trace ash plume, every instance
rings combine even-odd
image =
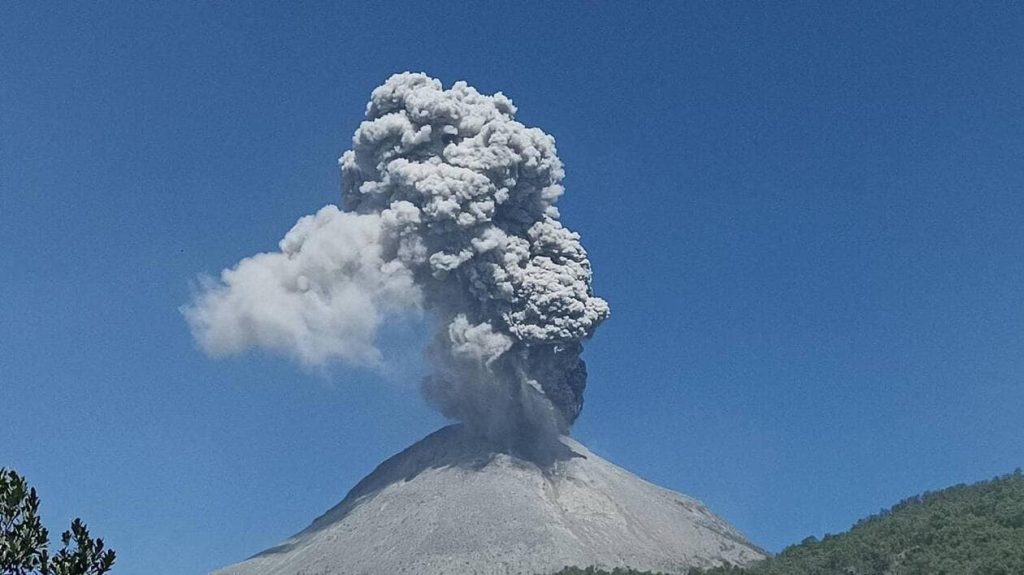
[[[431,374],[423,382],[424,396],[441,412],[494,439],[550,437],[566,431],[581,411],[587,375],[581,345],[610,313],[606,302],[592,294],[590,265],[578,234],[562,226],[555,203],[562,194],[563,168],[551,136],[515,121],[516,108],[504,94],[484,95],[462,81],[445,90],[438,80],[414,72],[392,76],[372,93],[365,118],[353,137],[352,148],[341,156],[342,210],[332,205],[301,219],[280,243],[280,251],[256,255],[221,273],[219,280],[206,279],[184,313],[200,346],[213,356],[258,347],[278,351],[312,368],[336,361],[370,365],[381,360],[374,343],[380,323],[395,315],[424,311],[433,319],[437,330],[426,352]]]

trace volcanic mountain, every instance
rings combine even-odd
[[[290,539],[245,561],[218,571],[214,575],[452,574],[546,574],[568,566],[628,567],[683,574],[690,568],[729,564],[744,565],[764,557],[764,553],[695,499],[654,485],[599,457],[569,437],[561,437],[554,454],[537,464],[537,457],[523,457],[478,437],[460,424],[441,429],[384,462],[350,491],[343,501]]]

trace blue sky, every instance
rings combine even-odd
[[[386,373],[338,368],[325,378],[263,353],[212,361],[198,351],[179,312],[196,277],[273,246],[297,218],[339,198],[337,157],[347,148],[371,90],[394,72],[412,70],[510,95],[520,108],[519,119],[555,135],[567,174],[562,220],[582,233],[595,268],[595,287],[614,312],[586,348],[591,373],[584,412],[573,433],[595,450],[649,480],[698,497],[771,551],[810,535],[845,530],[854,520],[917,492],[1008,472],[1024,463],[1024,10],[1009,3],[970,8],[952,2],[758,5],[742,3],[517,3],[458,6],[203,3],[23,4],[0,7],[0,465],[16,467],[39,488],[51,531],[80,515],[119,552],[119,573],[196,574],[241,559],[301,529],[385,458],[444,423],[417,395],[416,329],[398,330],[388,347],[397,364]]]

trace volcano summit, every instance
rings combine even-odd
[[[444,574],[544,575],[568,566],[628,567],[671,573],[686,573],[688,569],[728,563],[742,565],[764,557],[764,553],[695,499],[653,485],[599,457],[574,440],[563,436],[554,460],[540,464],[508,452],[457,424],[437,431],[380,465],[350,491],[343,501],[292,538],[241,563],[218,571],[213,575]]]

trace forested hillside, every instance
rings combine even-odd
[[[1024,474],[1018,469],[1015,473],[971,485],[961,485],[909,498],[878,514],[859,521],[847,533],[827,535],[820,541],[812,537],[786,549],[776,556],[746,568],[719,568],[693,573],[704,575],[1024,575]],[[567,569],[562,575],[584,573],[598,575],[609,572]]]

